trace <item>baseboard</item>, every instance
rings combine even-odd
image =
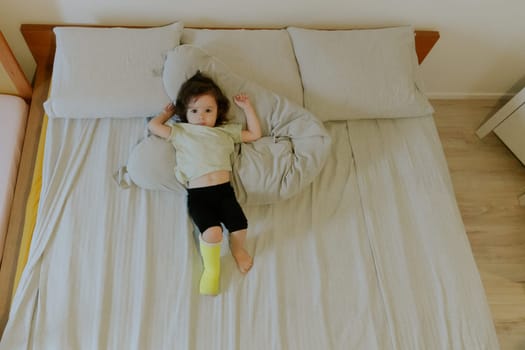
[[[425,95],[430,99],[491,99],[495,100],[504,99],[509,99],[513,97],[516,93],[445,93],[435,92],[437,93],[430,92],[426,92]]]

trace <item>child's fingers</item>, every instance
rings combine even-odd
[[[247,95],[243,93],[236,95],[235,98],[237,100],[244,101],[248,99]]]
[[[174,112],[175,108],[174,104],[172,103],[170,103],[164,107],[164,111],[170,113]]]

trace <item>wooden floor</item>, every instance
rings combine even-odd
[[[481,140],[474,134],[478,127],[495,112],[503,103],[493,100],[486,101],[470,100],[433,100],[432,103],[436,111],[435,118],[449,167],[458,203],[472,248],[485,288],[502,350],[525,350],[525,207],[519,206],[517,195],[525,192],[525,168],[493,133]]]
[[[486,101],[464,100],[433,100],[436,124],[443,144],[458,202],[476,261],[480,270],[502,350],[525,350],[525,207],[520,207],[517,198],[518,194],[525,192],[525,168],[493,133],[481,140],[475,135],[476,129],[501,106],[502,102],[491,100]]]

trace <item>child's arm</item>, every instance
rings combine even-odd
[[[167,121],[174,115],[175,108],[172,102],[164,107],[163,111],[148,122],[148,129],[154,134],[158,136],[166,139],[170,137],[171,133],[171,127],[164,124]]]
[[[243,130],[241,134],[241,138],[242,142],[252,142],[258,140],[262,135],[259,119],[247,95],[245,94],[239,94],[234,97],[234,101],[244,112],[246,117],[247,123],[247,130]]]

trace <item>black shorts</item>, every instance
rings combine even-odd
[[[230,233],[247,228],[247,219],[235,196],[235,194],[229,182],[223,184],[206,187],[188,189],[188,207],[189,213],[194,222],[200,230],[201,234],[210,227],[215,226],[221,226],[222,222]]]

